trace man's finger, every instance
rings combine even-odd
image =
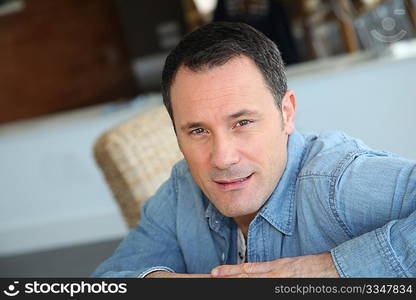
[[[239,274],[242,272],[241,265],[222,265],[212,269],[211,274],[214,277],[220,277],[227,276],[235,274]]]
[[[219,266],[215,268],[211,271],[211,275],[214,277],[219,277],[230,276],[240,274],[264,273],[270,271],[270,263],[268,262],[248,262],[250,263],[245,263],[238,265],[225,265]]]

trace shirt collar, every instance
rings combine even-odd
[[[288,156],[286,166],[283,174],[277,186],[268,200],[258,214],[268,221],[270,224],[283,233],[287,235],[291,235],[293,231],[295,206],[294,195],[297,178],[301,167],[301,162],[304,155],[305,145],[305,138],[298,132],[296,131],[290,135],[288,141]]]
[[[208,203],[207,207],[205,211],[205,217],[207,218],[210,228],[216,232],[220,232],[221,228],[223,224],[229,226],[232,221],[232,219],[221,214],[218,210],[208,198],[203,194],[203,196],[204,200]]]
[[[291,235],[293,231],[294,199],[294,193],[297,177],[300,170],[302,158],[304,154],[305,138],[298,132],[296,131],[290,135],[288,141],[288,156],[285,170],[277,186],[257,216],[260,215],[265,219],[273,226],[284,234]],[[230,225],[230,218],[223,216],[203,193],[203,196],[208,203],[207,207],[205,211],[205,216],[208,220],[210,226],[213,230],[218,232],[223,224]]]

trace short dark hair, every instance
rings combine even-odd
[[[238,56],[243,55],[252,59],[263,74],[267,86],[270,90],[275,99],[278,109],[281,110],[281,102],[287,90],[287,84],[283,61],[276,44],[263,34],[247,24],[232,22],[212,22],[186,35],[171,52],[166,59],[162,75],[162,81],[161,85],[164,104],[173,122],[174,121],[170,95],[170,89],[179,68],[184,66],[195,72],[221,65]]]

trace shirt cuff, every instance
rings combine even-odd
[[[391,222],[382,227],[347,241],[332,249],[331,252],[332,258],[341,277],[406,277],[406,274],[399,262],[389,242],[390,228],[393,222]]]
[[[143,278],[149,274],[153,272],[160,271],[165,271],[174,273],[174,270],[168,267],[164,266],[154,266],[156,267],[152,267],[144,271],[138,275],[138,278]]]

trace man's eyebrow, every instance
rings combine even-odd
[[[261,115],[256,111],[245,109],[243,109],[239,111],[228,116],[227,119],[235,119],[239,118],[243,116],[246,116],[251,117],[249,116],[255,117]]]
[[[259,116],[260,114],[256,111],[245,109],[243,109],[226,117],[225,118],[225,119],[230,120],[236,119],[242,117],[242,116],[255,117]],[[204,122],[187,122],[187,123],[180,127],[180,128],[182,131],[186,131],[192,129],[202,127],[206,127]]]

